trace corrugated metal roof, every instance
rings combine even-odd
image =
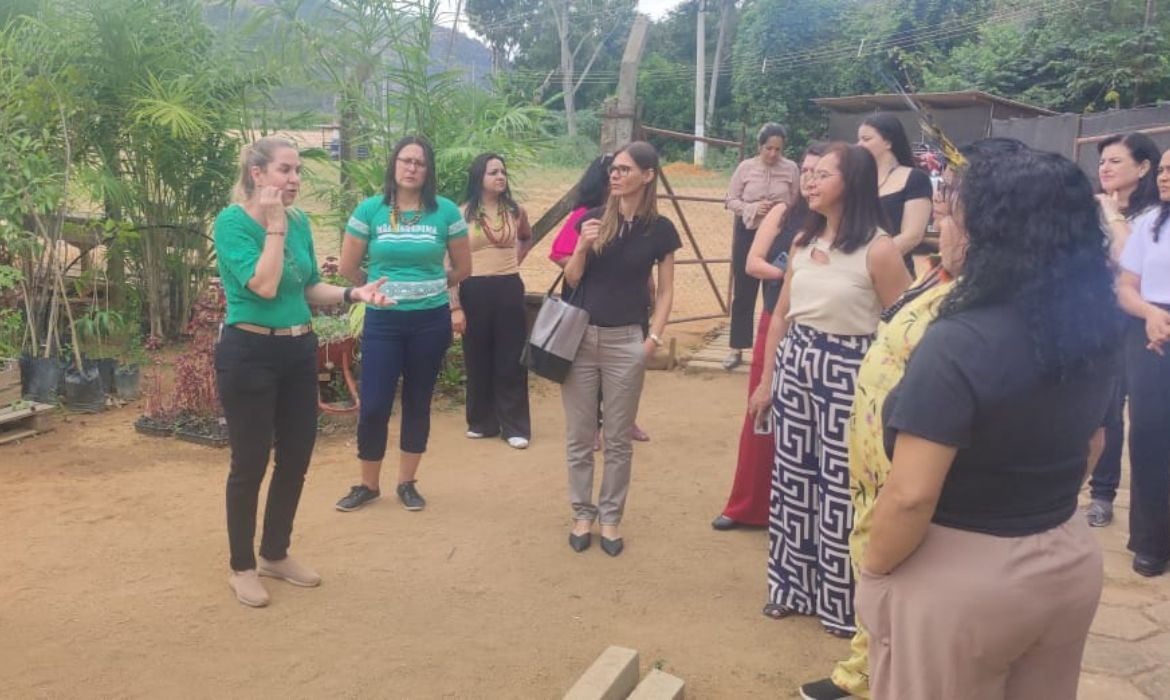
[[[1052,115],[1056,112],[976,90],[932,93],[910,93],[910,97],[925,107],[944,109],[991,103],[1007,106],[1019,111],[1030,112],[1036,115]],[[902,97],[896,94],[876,94],[855,96],[819,98],[813,100],[815,104],[834,111],[845,112],[864,112],[877,110],[892,111],[904,111],[908,109]]]

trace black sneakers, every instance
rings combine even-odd
[[[347,512],[355,511],[365,505],[380,498],[380,491],[370,489],[363,484],[351,487],[350,492],[336,504],[336,509],[340,511]]]
[[[836,685],[828,677],[820,680],[804,684],[800,688],[800,697],[806,700],[843,700],[847,698],[852,698],[853,696]]]
[[[425,507],[426,503],[425,499],[420,495],[415,487],[415,481],[411,480],[397,485],[397,495],[404,508],[409,511],[417,511],[421,510]]]

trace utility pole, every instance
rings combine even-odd
[[[705,101],[704,97],[705,77],[705,22],[706,0],[697,0],[696,63],[695,104],[695,124],[694,135],[701,138],[705,136]],[[705,159],[706,144],[700,141],[695,141],[693,161],[695,165],[703,166]]]
[[[724,0],[721,13],[715,54],[712,67],[706,114],[704,125],[712,121],[715,105],[719,80],[719,73],[723,60],[727,25],[730,21],[730,16],[734,6],[735,0]]]

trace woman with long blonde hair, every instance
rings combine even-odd
[[[682,243],[672,222],[658,213],[656,184],[660,162],[653,146],[641,141],[631,143],[616,153],[609,167],[610,191],[606,206],[589,211],[582,219],[577,245],[565,266],[565,279],[575,290],[568,302],[589,312],[590,322],[561,391],[566,415],[566,447],[570,494],[574,523],[568,542],[575,551],[581,552],[590,546],[592,523],[600,517],[602,550],[615,557],[624,549],[619,529],[629,485],[632,457],[631,429],[635,419],[647,360],[661,340],[672,305],[674,253]],[[603,477],[596,505],[593,499],[594,460],[592,446],[597,417],[599,387],[605,416]],[[651,306],[646,281],[655,265],[658,269],[657,289],[647,334],[643,329],[647,308]]]

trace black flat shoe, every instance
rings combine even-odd
[[[1138,554],[1134,556],[1132,567],[1135,572],[1146,577],[1154,577],[1164,574],[1167,568],[1168,561],[1164,559],[1159,559],[1145,555]],[[603,548],[604,546],[604,537],[603,539]]]
[[[741,525],[738,522],[722,514],[714,519],[711,524],[712,528],[716,530],[723,531],[735,529]]]
[[[589,548],[591,544],[591,533],[577,534],[570,533],[569,538],[570,547],[575,551],[579,553]],[[604,546],[604,537],[603,539],[603,548]]]
[[[601,549],[607,554],[612,557],[616,557],[622,553],[624,546],[622,538],[610,539],[603,536],[601,538]]]

